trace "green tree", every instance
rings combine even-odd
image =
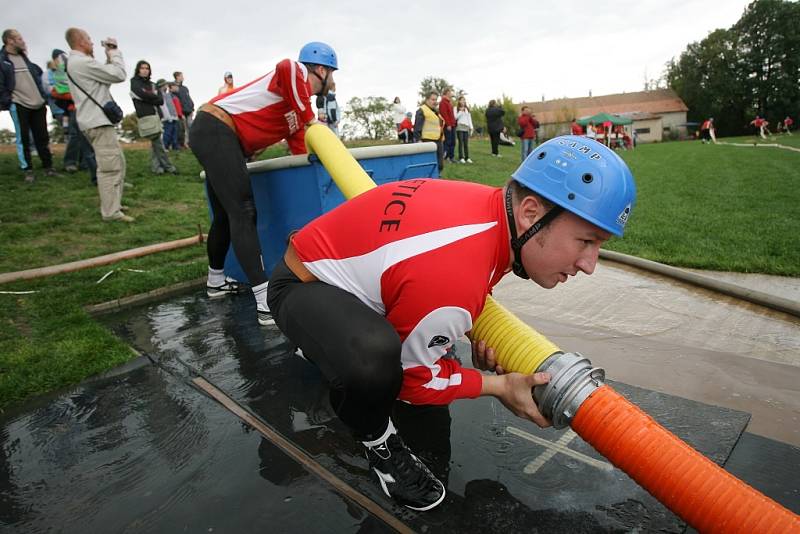
[[[391,112],[391,103],[384,97],[369,96],[364,98],[358,97],[351,98],[348,102],[344,115],[349,122],[342,127],[346,138],[355,138],[384,139],[394,136],[395,128]]]
[[[485,105],[475,105],[470,107],[470,112],[474,128],[476,132],[480,132],[482,135],[486,135],[487,133],[486,127],[487,123],[485,114],[487,106]]]
[[[0,144],[16,144],[16,133],[8,129],[0,129]]]
[[[418,94],[420,98],[420,103],[423,102],[431,91],[435,91],[441,96],[446,88],[451,88],[456,95],[463,93],[463,91],[455,88],[445,79],[432,76],[428,76],[421,81]]]
[[[65,143],[65,131],[61,124],[58,120],[52,119],[50,122],[49,134],[49,138],[51,143]]]
[[[509,136],[513,136],[518,129],[518,107],[513,103],[513,99],[504,93],[498,102],[505,112],[503,118],[503,122]]]
[[[800,28],[797,23],[800,18],[800,4],[783,0],[756,0],[747,7],[739,21],[729,29],[719,29],[712,32],[702,41],[689,44],[680,57],[667,62],[665,76],[667,82],[689,107],[688,120],[701,121],[713,115],[718,132],[724,135],[747,133],[747,124],[757,112],[774,124],[788,115],[795,115],[800,107]]]

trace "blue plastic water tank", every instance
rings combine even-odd
[[[344,197],[315,154],[283,157],[248,164],[258,217],[257,227],[265,269],[268,275],[285,251],[289,233],[302,227],[313,219],[344,202]],[[357,148],[348,150],[377,185],[390,182],[425,177],[439,178],[435,143],[417,143],[415,144],[391,145]],[[225,274],[239,281],[248,281],[231,247],[228,252],[225,263]]]

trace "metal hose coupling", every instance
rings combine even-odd
[[[547,384],[534,387],[533,395],[539,409],[544,416],[551,420],[554,428],[559,429],[569,426],[573,418],[582,404],[595,390],[604,385],[605,373],[604,369],[592,366],[590,360],[577,353],[565,353],[557,352],[546,359],[535,372],[548,372],[551,376],[551,381]]]

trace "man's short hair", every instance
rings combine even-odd
[[[173,78],[175,78],[175,80],[178,76],[182,75],[182,73],[181,71],[175,71],[173,74]]]
[[[528,107],[530,106],[524,105],[521,107],[521,111],[523,111],[527,109],[531,109]]]
[[[430,96],[434,96],[438,97],[439,95],[440,94],[436,91],[430,91],[427,96],[426,99],[432,97]]]
[[[11,28],[4,30],[2,34],[2,40],[4,45],[8,44],[8,43],[11,39],[12,34],[16,32],[16,30],[12,28]]]
[[[528,196],[534,196],[542,204],[547,211],[551,210],[555,205],[550,201],[516,180],[512,179],[508,182],[507,186],[511,188],[513,197],[514,205],[518,204],[523,199]]]
[[[65,35],[65,39],[69,46],[74,49],[74,45],[77,44],[78,39],[81,37],[82,32],[79,28],[71,27],[66,30]]]

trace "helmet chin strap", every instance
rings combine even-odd
[[[516,226],[514,219],[513,211],[511,186],[506,188],[505,201],[505,205],[511,237],[511,247],[514,254],[514,260],[512,264],[512,269],[515,275],[526,280],[530,278],[522,264],[521,259],[521,249],[524,244],[562,212],[563,207],[556,205],[542,217],[524,232],[521,236],[517,237]]]
[[[330,71],[326,68],[326,75],[323,79],[316,71],[312,70],[311,73],[317,77],[322,82],[322,86],[320,90],[314,94],[317,96],[321,96],[325,94],[324,92],[327,86],[328,78],[329,80]]]

